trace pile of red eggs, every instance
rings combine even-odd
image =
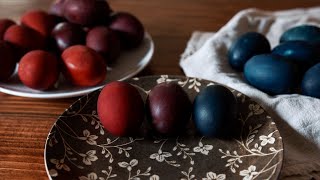
[[[98,84],[105,80],[108,65],[112,64],[120,55],[122,51],[138,47],[141,44],[144,37],[144,28],[140,21],[130,13],[122,12],[113,12],[107,2],[103,0],[56,0],[51,6],[48,12],[40,10],[31,10],[22,15],[19,25],[9,19],[0,19],[0,82],[6,82],[13,74],[18,63],[18,75],[22,83],[31,88],[39,90],[47,90],[53,87],[57,81],[61,71],[64,76],[72,85],[79,86],[93,86]]]

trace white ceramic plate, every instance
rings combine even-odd
[[[34,98],[44,98],[48,99],[59,98],[67,98],[72,97],[81,96],[100,88],[108,82],[117,80],[121,81],[132,77],[144,69],[148,64],[151,60],[154,50],[154,44],[152,39],[150,35],[146,33],[142,44],[136,49],[130,51],[126,51],[122,53],[120,58],[108,69],[106,80],[100,84],[96,86],[90,87],[77,87],[70,84],[61,77],[58,82],[56,88],[48,91],[39,91],[31,89],[23,85],[19,79],[17,73],[17,69],[14,74],[10,79],[5,83],[0,83],[0,92],[1,92],[17,96],[27,97]]]

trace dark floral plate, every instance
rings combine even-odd
[[[283,153],[283,146],[281,137],[275,123],[265,110],[249,98],[237,91],[231,90],[237,98],[239,111],[238,118],[242,123],[240,136],[232,140],[226,140],[197,136],[191,123],[186,136],[171,138],[143,137],[114,137],[106,132],[100,122],[97,114],[96,103],[100,91],[97,90],[81,98],[72,105],[61,115],[53,126],[48,136],[45,149],[45,163],[48,174],[51,179],[72,179],[89,180],[126,179],[131,180],[148,179],[152,180],[163,179],[199,180],[226,179],[277,179],[282,165]],[[129,79],[128,82],[136,86],[140,91],[144,98],[152,87],[164,81],[173,81],[181,85],[192,100],[204,88],[216,83],[200,79],[175,76],[162,75]]]

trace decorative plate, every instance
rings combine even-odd
[[[73,86],[69,83],[61,76],[56,85],[54,89],[46,91],[39,91],[31,89],[23,85],[19,79],[17,73],[17,69],[12,77],[5,83],[0,83],[0,92],[18,96],[26,97],[39,98],[65,98],[72,97],[81,96],[98,89],[105,85],[108,82],[118,80],[124,80],[132,77],[144,69],[148,64],[151,60],[154,50],[154,44],[152,39],[150,35],[146,33],[143,41],[141,45],[137,48],[133,50],[123,52],[117,61],[110,67],[108,69],[106,80],[100,84],[96,86],[90,87],[79,87]]]
[[[152,180],[165,179],[197,180],[228,179],[277,179],[282,165],[283,151],[282,139],[274,121],[261,106],[237,91],[231,90],[236,97],[239,110],[238,119],[241,123],[239,136],[234,139],[227,140],[203,137],[197,135],[191,121],[187,131],[186,135],[173,138],[145,137],[114,137],[106,132],[100,122],[97,113],[96,104],[100,89],[81,98],[72,105],[61,115],[53,126],[48,136],[45,149],[45,162],[48,175],[51,179],[72,179],[89,180],[126,179],[131,180],[148,179]],[[126,81],[137,87],[145,100],[149,90],[157,84],[167,81],[173,81],[181,85],[192,100],[204,87],[216,84],[202,79],[163,75],[130,79]]]

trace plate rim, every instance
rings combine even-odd
[[[0,92],[11,95],[15,96],[31,98],[44,99],[50,99],[69,98],[82,96],[101,88],[106,84],[90,87],[87,87],[90,89],[79,90],[74,92],[70,92],[64,93],[63,92],[54,94],[47,94],[45,93],[39,94],[28,92],[24,92],[8,89],[0,86]],[[127,79],[129,79],[133,77],[139,73],[149,65],[152,60],[153,55],[154,53],[154,49],[155,45],[151,35],[147,32],[145,32],[145,34],[144,38],[148,40],[148,42],[150,45],[150,47],[148,51],[144,56],[140,62],[145,61],[147,62],[135,70],[135,71],[120,79],[117,80],[119,81],[123,81]]]
[[[55,123],[58,121],[60,116],[71,107],[81,99],[85,97],[86,96],[84,95],[80,97],[72,103],[71,103],[69,107],[65,109],[65,111],[60,114],[56,119],[52,125],[49,132],[48,133],[44,146],[44,163],[46,171],[46,173],[49,179],[52,180],[52,178],[49,171],[46,159],[46,154],[47,146],[49,138],[50,133],[54,127]],[[135,77],[141,79],[139,78],[145,79],[159,77],[163,76],[167,76],[177,78],[195,78],[202,81],[207,81],[212,82],[212,83],[221,85],[228,88],[229,89],[236,90],[232,88],[223,84],[217,82],[213,80],[209,80],[207,79],[194,77],[181,75],[175,75],[163,74],[161,75],[150,75],[137,77]],[[283,164],[285,150],[284,149],[284,144],[283,139],[280,132],[276,122],[273,119],[274,125],[278,131],[279,135],[280,138],[281,136],[281,142],[280,144],[282,148],[282,154],[279,168],[279,172],[276,176],[275,178],[277,179],[279,178],[283,168],[284,162]],[[269,111],[263,106],[259,103],[258,104],[268,113],[266,114],[270,115]],[[102,89],[102,87],[101,87],[91,92],[85,95],[87,95],[94,93],[100,89]],[[258,103],[250,97],[244,94],[247,97],[251,99],[255,102]],[[128,80],[133,79],[134,81],[134,78],[130,77],[132,78],[125,79]],[[235,90],[239,92],[241,91]]]

